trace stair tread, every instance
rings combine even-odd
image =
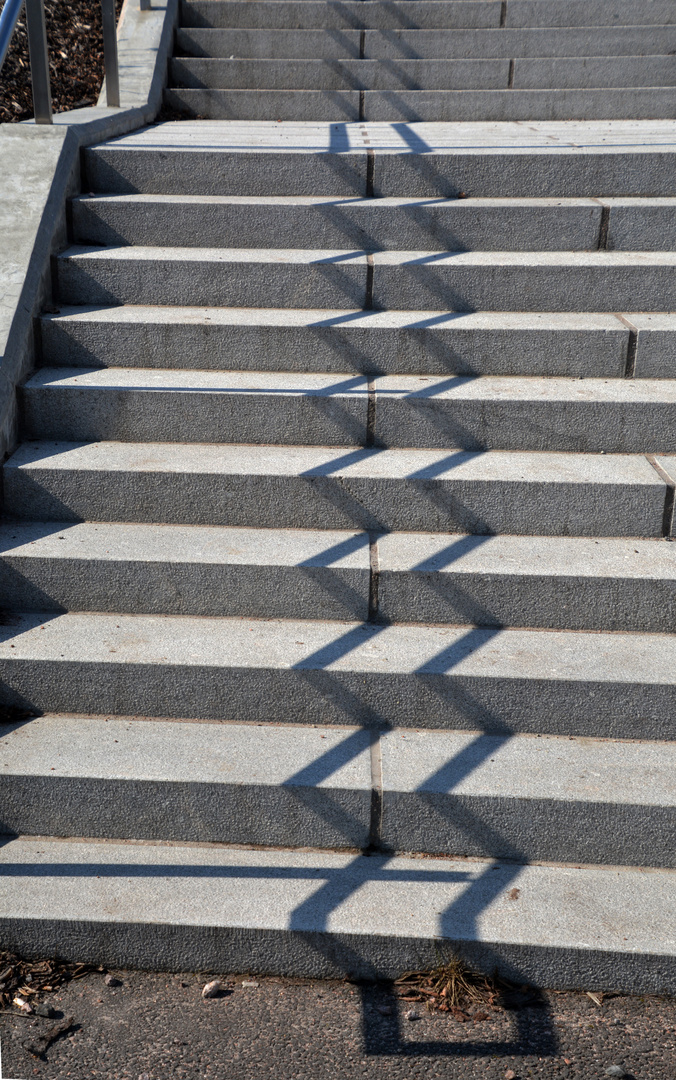
[[[261,195],[239,195],[151,194],[145,193],[123,194],[92,193],[73,197],[72,204],[93,208],[111,205],[126,208],[138,205],[199,206],[207,205],[243,207],[261,207],[274,206],[285,207],[350,208],[379,211],[396,209],[441,208],[462,214],[476,212],[477,209],[543,208],[591,208],[599,206],[642,208],[676,208],[676,197],[666,196],[640,197],[618,196],[532,197],[500,197],[430,198],[389,196],[376,199],[356,196],[297,195],[293,196]]]
[[[462,626],[385,625],[330,621],[196,617],[70,612],[56,616],[52,613],[17,613],[7,617],[0,643],[0,658],[4,678],[10,678],[12,666],[29,661],[93,665],[165,666],[368,673],[378,678],[397,673],[475,677],[480,680],[507,679],[636,684],[672,687],[676,684],[676,636],[668,634],[575,632],[548,630],[469,628]]]
[[[520,121],[423,121],[407,123],[404,130],[395,128],[387,121],[348,122],[340,125],[327,121],[288,121],[281,124],[273,120],[167,121],[141,129],[89,148],[87,153],[93,156],[125,153],[129,150],[160,150],[164,153],[229,151],[234,153],[277,152],[285,154],[359,151],[364,154],[368,146],[374,153],[411,152],[446,154],[499,155],[546,153],[558,156],[583,153],[613,154],[623,151],[661,154],[671,152],[676,141],[676,119],[563,121],[533,120],[526,129]]]
[[[133,718],[48,714],[20,726],[0,724],[3,752],[0,776],[107,779],[177,783],[337,788],[371,790],[370,760],[371,733],[359,728],[168,721]],[[382,784],[384,792],[393,792],[531,800],[671,807],[676,803],[676,744],[664,741],[599,739],[546,735],[494,735],[477,732],[397,729],[381,734]]]
[[[347,568],[369,571],[368,534],[336,530],[270,529],[252,529],[221,526],[182,526],[109,522],[105,523],[28,523],[16,521],[0,525],[0,559],[43,560],[91,560],[104,562],[164,562],[192,564],[227,564],[247,566],[318,567]]]
[[[344,333],[354,329],[381,330],[407,328],[419,328],[427,331],[504,329],[599,330],[624,334],[626,328],[614,314],[589,312],[539,312],[483,311],[462,313],[433,310],[395,310],[377,311],[358,309],[233,308],[226,307],[142,305],[63,305],[55,314],[41,314],[42,322],[67,326],[79,323],[108,324],[210,324],[228,326],[335,327]],[[676,313],[623,313],[639,329],[653,328],[676,332]]]
[[[338,374],[241,371],[123,368],[41,368],[23,384],[25,391],[59,389],[143,392],[212,393],[281,396],[296,395],[364,398],[368,391],[368,378],[352,373]],[[557,376],[506,376],[500,375],[460,376],[385,375],[372,377],[376,399],[451,404],[456,401],[496,402],[651,403],[670,404],[676,402],[676,379],[576,378]]]
[[[201,723],[88,716],[67,716],[55,714],[35,718],[23,726],[0,725],[4,756],[0,776],[44,776],[48,778],[76,777],[193,784],[319,787],[370,790],[369,732],[353,728]],[[329,770],[316,762],[324,754],[337,758],[347,737],[351,750]],[[646,768],[656,753],[651,744],[646,744]],[[639,794],[646,789],[638,784],[636,798],[647,805],[652,801]]]
[[[608,267],[676,267],[676,251],[447,251],[375,251],[372,256],[375,267],[418,265],[465,267],[483,266],[554,267],[560,266],[601,268]],[[359,251],[340,249],[208,248],[168,247],[136,245],[101,248],[75,244],[60,254],[59,260],[78,262],[178,262],[291,264],[310,265],[315,264],[366,265],[366,250]]]
[[[630,484],[661,488],[665,484],[643,456],[618,454],[584,454],[553,452],[476,452],[409,449],[349,448],[342,454],[340,449],[300,446],[99,442],[94,444],[32,441],[21,444],[5,465],[5,469],[94,470],[156,471],[274,475],[405,477],[424,479],[443,478],[447,479],[552,482],[571,484]]]
[[[105,562],[158,562],[241,565],[245,566],[338,567],[369,570],[369,533],[332,530],[239,528],[226,526],[165,525],[110,522],[58,523],[16,521],[0,525],[0,558],[4,560],[91,560]],[[676,576],[676,546],[661,539],[510,536],[476,536],[460,533],[395,532],[377,536],[379,573],[412,573],[438,575],[513,575],[519,577],[576,577],[672,581]]]
[[[676,875],[673,871],[519,864],[460,859],[426,860],[330,853],[171,845],[100,843],[18,838],[2,846],[0,886],[8,949],[21,934],[36,951],[60,926],[62,956],[79,947],[82,960],[101,957],[102,942],[130,966],[152,947],[153,964],[173,970],[189,950],[200,970],[216,969],[285,971],[292,961],[295,974],[336,974],[341,971],[394,977],[405,968],[433,965],[444,940],[491,969],[500,955],[501,967],[541,985],[604,986],[614,968],[616,980],[658,992],[671,983],[675,945],[665,934],[676,899]],[[636,962],[638,953],[654,962],[639,975]],[[323,940],[332,934],[330,952]]]

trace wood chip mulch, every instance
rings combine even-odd
[[[51,960],[30,961],[6,952],[0,952],[0,1010],[13,1007],[21,1011],[32,1012],[32,1004],[40,994],[51,992],[66,983],[84,976],[94,970],[102,970],[86,964],[74,964]]]
[[[55,113],[96,104],[103,79],[103,45],[101,25],[101,9],[99,0],[45,0],[46,23],[50,63],[52,106]],[[29,57],[24,11],[14,31],[11,45],[0,74],[0,122],[17,122],[33,117]],[[119,16],[121,0],[115,5]]]

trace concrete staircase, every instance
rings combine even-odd
[[[173,79],[194,88],[167,91],[168,103],[234,121],[164,123],[84,152],[82,193],[71,205],[72,246],[55,260],[55,305],[39,324],[41,365],[21,390],[22,442],[3,468],[1,696],[6,712],[0,740],[0,925],[5,948],[150,967],[391,976],[453,949],[483,968],[544,985],[675,991],[673,912],[676,899],[676,546],[671,542],[676,471],[676,314],[676,120],[547,120],[547,115],[624,116],[669,115],[671,67],[673,4],[562,0],[408,0],[404,3],[197,0],[184,4],[178,48],[203,58],[174,60]],[[432,123],[392,123],[402,103]],[[485,120],[531,111],[546,118],[526,124]],[[481,123],[439,122],[466,107]],[[406,71],[421,89],[387,89]],[[605,91],[622,75],[636,89]]]
[[[676,109],[676,4],[667,0],[378,0],[184,0],[176,57],[171,63],[168,105],[205,118],[258,120],[399,121],[548,120],[671,117]]]

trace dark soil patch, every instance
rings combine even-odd
[[[100,0],[45,0],[46,24],[50,63],[52,106],[55,113],[96,104],[102,83],[104,72]],[[25,19],[23,11],[14,31],[11,45],[0,75],[0,122],[17,122],[31,118],[33,114],[29,57]],[[118,18],[122,0],[116,0]]]

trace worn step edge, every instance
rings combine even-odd
[[[58,955],[62,959],[113,966],[175,970],[244,971],[303,976],[397,977],[403,970],[435,967],[444,948],[489,973],[496,971],[517,981],[554,987],[665,993],[676,990],[676,965],[673,942],[665,934],[676,900],[676,875],[673,871],[497,863],[493,861],[439,860],[174,845],[21,839],[8,842],[0,850],[1,926],[5,948],[30,956]]]
[[[676,638],[672,635],[554,631],[317,621],[224,619],[47,612],[6,615],[0,645],[1,703],[35,712],[85,712],[248,721],[477,729],[501,733],[522,732],[613,737],[675,738]]]
[[[10,515],[38,520],[111,520],[268,527],[330,528],[440,532],[451,531],[587,536],[661,536],[671,525],[667,515],[672,490],[662,474],[641,456],[377,449],[198,444],[101,442],[87,443],[23,443],[4,465],[5,510]]]

